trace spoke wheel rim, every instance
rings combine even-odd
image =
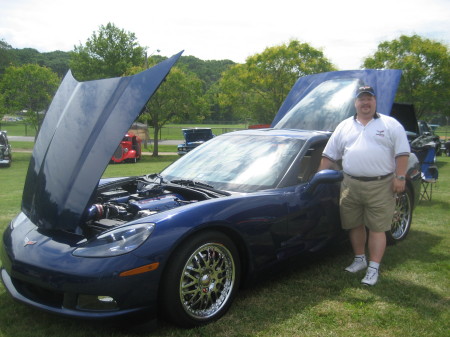
[[[225,246],[217,243],[206,243],[193,252],[187,261],[182,271],[179,290],[180,298],[183,308],[188,315],[196,319],[207,319],[217,314],[227,303],[233,291],[235,280],[235,266],[232,254]]]
[[[393,238],[397,240],[400,239],[407,233],[411,219],[411,202],[408,193],[402,193],[396,197],[396,203],[394,216],[393,221],[391,228],[391,233]]]

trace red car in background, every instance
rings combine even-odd
[[[113,155],[111,159],[113,163],[127,162],[131,162],[136,163],[141,157],[141,146],[142,140],[137,136],[130,132],[128,132],[123,138]]]

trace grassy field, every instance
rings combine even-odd
[[[294,261],[280,271],[272,272],[252,287],[240,291],[230,311],[217,322],[204,327],[188,330],[179,329],[163,322],[153,331],[141,332],[138,336],[334,336],[403,336],[450,336],[450,157],[438,157],[440,176],[431,201],[421,201],[414,213],[412,228],[406,240],[388,248],[381,269],[381,279],[375,287],[362,287],[359,280],[364,276],[345,273],[341,269],[353,258],[348,244],[337,248],[332,253],[319,257],[313,261]],[[78,337],[134,336],[139,332],[113,328],[108,323],[78,321],[47,314],[13,301],[0,284],[0,337],[48,337],[53,336]],[[14,161],[11,168],[0,168],[0,232],[6,227],[13,216],[19,211],[22,189],[30,153],[14,153]],[[156,158],[146,157],[137,164],[109,165],[104,176],[132,175],[157,172],[175,160],[178,156],[163,156]]]
[[[227,132],[248,128],[247,124],[242,123],[240,124],[206,124],[202,125],[196,124],[169,124],[164,126],[160,133],[160,139],[165,140],[178,140],[183,139],[182,128],[205,127],[213,128],[211,129],[216,136]],[[1,130],[6,130],[10,136],[35,136],[35,130],[21,122],[0,122]],[[450,126],[439,126],[435,132],[438,135],[443,139],[450,139]],[[153,138],[153,129],[149,128],[149,134],[150,138]]]
[[[19,152],[30,151],[32,150],[34,146],[34,142],[20,141],[11,141],[10,143],[14,153],[14,151]],[[177,145],[171,145],[159,144],[158,148],[159,152],[157,153],[171,152],[176,153],[177,151]],[[148,145],[146,149],[143,145],[142,150],[143,153],[147,152],[152,153],[153,151],[153,145]]]
[[[164,140],[183,140],[182,128],[189,128],[200,127],[211,128],[215,135],[219,135],[228,132],[247,128],[247,124],[206,124],[202,125],[196,124],[168,124],[161,130],[159,139]],[[35,130],[21,122],[1,122],[1,130],[6,130],[10,136],[35,136]],[[150,138],[153,138],[153,129],[149,127],[149,134]]]
[[[450,126],[439,126],[435,132],[435,134],[440,136],[441,139],[450,139]]]
[[[27,136],[34,137],[36,133],[34,129],[30,126],[26,125],[22,122],[1,122],[1,130],[3,131],[7,131],[9,136]]]

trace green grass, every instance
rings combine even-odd
[[[211,128],[214,135],[218,136],[218,135],[229,132],[247,128],[247,125],[243,124],[201,124],[203,125],[195,124],[170,124],[163,127],[160,133],[160,139],[165,140],[178,140],[183,139],[182,128],[191,128],[198,127],[207,128]],[[153,129],[150,127],[149,132],[150,138],[153,138]]]
[[[129,163],[109,164],[103,175],[105,177],[130,176],[158,173],[162,171],[162,170],[180,157],[177,155],[166,155],[157,157],[153,157],[149,155],[144,155],[141,160],[136,163]]]
[[[247,128],[246,124],[176,124],[169,124],[164,126],[160,132],[160,139],[165,140],[183,140],[182,128],[188,128],[199,127],[212,128],[214,134],[219,135],[228,132]],[[1,122],[1,130],[6,130],[10,136],[35,136],[35,131],[30,126],[26,126],[23,122]],[[153,139],[153,129],[149,127],[149,137]]]
[[[13,150],[13,152],[15,151],[28,150],[32,150],[34,146],[34,142],[22,141],[10,141],[10,144]]]
[[[3,131],[7,131],[9,136],[30,136],[34,137],[36,133],[33,127],[26,125],[22,122],[0,122],[2,132]]]
[[[353,257],[348,245],[341,246],[330,254],[302,263],[294,260],[281,270],[271,271],[254,286],[240,291],[230,311],[219,321],[204,327],[188,330],[182,330],[162,322],[156,330],[142,333],[138,336],[334,336],[376,336],[382,337],[449,336],[450,328],[450,211],[450,157],[438,157],[440,176],[431,201],[421,201],[414,213],[412,229],[406,240],[387,249],[381,269],[381,279],[375,287],[364,287],[360,285],[361,274],[355,275],[345,273],[341,270]],[[131,331],[113,329],[107,323],[78,321],[51,315],[14,302],[0,284],[0,337],[56,336],[77,337],[136,336]],[[21,193],[30,153],[15,153],[12,168],[0,169],[0,229],[4,229],[20,207]],[[157,172],[178,156],[161,156],[157,158],[146,156],[138,164],[126,164],[110,165],[105,172],[105,176],[128,175]]]
[[[177,151],[177,145],[172,145],[158,144],[158,153],[171,152],[176,153]],[[142,150],[145,154],[145,152],[149,152],[151,155],[153,151],[153,145],[150,145],[146,148],[142,147]]]
[[[28,151],[32,150],[34,146],[34,142],[20,141],[11,141],[10,143],[13,150],[14,151],[22,152],[24,151]],[[177,145],[171,145],[159,144],[158,148],[159,152],[159,153],[166,152],[177,152]],[[148,152],[152,153],[153,151],[153,145],[148,145],[147,148],[142,147],[142,151],[144,152]]]

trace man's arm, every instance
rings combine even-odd
[[[326,169],[330,169],[334,167],[335,166],[335,162],[328,158],[329,157],[322,156],[321,162],[319,166],[318,171],[320,171]]]
[[[404,178],[405,177],[408,164],[408,160],[409,156],[407,155],[400,155],[402,156],[397,156],[395,159],[396,163],[395,176],[393,182],[393,192],[396,193],[400,193],[404,191],[405,189],[406,182]]]

